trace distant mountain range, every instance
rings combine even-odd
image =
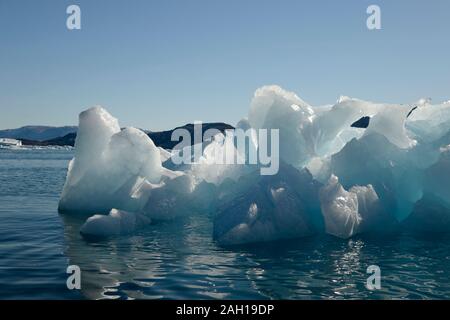
[[[53,127],[47,126],[25,126],[20,128],[14,129],[0,130],[0,138],[9,138],[23,140],[43,141],[65,136],[70,133],[74,133],[78,130],[76,126]]]
[[[194,139],[194,124],[187,124],[183,126],[175,128],[171,130],[164,131],[158,132],[146,132],[148,136],[152,139],[156,146],[161,147],[165,149],[172,149],[180,142],[176,141],[171,141],[171,136],[173,131],[177,129],[185,129],[189,131],[192,139]],[[209,129],[216,129],[222,132],[228,129],[234,129],[234,127],[228,124],[224,123],[202,123],[202,133]],[[195,143],[191,140],[191,144]]]
[[[76,137],[76,133],[72,132],[74,133],[69,133],[61,137],[59,137],[47,140],[41,141],[25,139],[19,139],[22,141],[22,145],[41,146],[74,146]]]
[[[77,127],[56,127],[34,126],[28,126],[17,129],[0,130],[0,138],[11,138],[21,140],[23,145],[46,146],[74,146],[76,138]],[[176,141],[171,141],[172,132],[177,129],[185,129],[189,131],[192,138],[194,137],[194,124],[187,124],[170,130],[157,132],[145,131],[155,144],[157,146],[167,149],[172,149],[180,142]],[[222,132],[228,129],[233,129],[233,126],[225,123],[202,123],[202,131],[204,132],[209,129],[216,129]]]

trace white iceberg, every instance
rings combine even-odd
[[[83,234],[118,235],[130,233],[153,220],[173,219],[180,215],[206,212],[214,221],[213,237],[220,244],[238,244],[301,237],[324,232],[343,238],[370,232],[378,232],[400,226],[426,226],[427,230],[450,231],[449,147],[450,143],[450,103],[432,104],[428,98],[413,104],[396,104],[376,103],[343,96],[334,104],[315,107],[303,101],[300,97],[277,86],[264,86],[255,92],[248,115],[237,124],[237,128],[248,130],[248,149],[240,150],[235,135],[219,133],[193,148],[183,149],[188,157],[193,157],[192,149],[201,148],[201,157],[191,164],[175,164],[172,159],[180,155],[180,150],[165,150],[156,146],[146,133],[134,128],[121,129],[117,120],[101,107],[95,107],[81,113],[74,158],[70,163],[59,205],[61,212],[98,214],[88,219],[82,230]],[[257,133],[259,129],[279,129],[279,171],[274,176],[260,176],[259,164],[249,164],[249,158],[259,150],[264,142]],[[237,159],[233,165],[225,160],[230,153]]]
[[[396,220],[385,212],[372,185],[362,186],[353,186],[348,192],[343,188],[336,176],[332,175],[326,185],[322,187],[319,194],[322,212],[325,223],[325,231],[329,234],[342,238],[348,238],[354,235],[362,233],[366,233],[374,231],[379,232],[389,231],[395,224]]]
[[[75,145],[75,158],[70,162],[65,184],[62,193],[59,205],[60,211],[70,211],[107,213],[113,208],[130,211],[138,211],[143,204],[140,199],[133,196],[143,182],[158,183],[164,172],[161,162],[159,150],[145,133],[135,128],[128,128],[121,130],[116,119],[111,116],[107,111],[100,107],[95,107],[80,113],[78,134]]]

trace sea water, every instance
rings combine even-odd
[[[212,216],[198,214],[162,223],[155,223],[133,235],[101,241],[85,241],[78,232],[85,218],[58,214],[57,208],[69,161],[73,156],[73,150],[44,149],[0,149],[0,299],[141,299],[383,299],[450,299],[450,235],[415,235],[400,233],[380,238],[355,237],[345,241],[326,235],[257,245],[225,248],[218,246],[212,239]],[[68,265],[78,265],[81,270],[81,290],[69,290],[66,285]],[[381,290],[367,290],[366,285],[368,276],[367,268],[372,265],[380,266],[381,273]]]

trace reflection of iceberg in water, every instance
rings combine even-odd
[[[86,241],[80,235],[79,230],[85,219],[64,214],[62,216],[65,229],[66,249],[65,254],[69,259],[69,264],[79,265],[81,272],[81,291],[86,298],[99,299],[108,298],[153,299],[184,297],[191,297],[200,299],[215,298],[225,298],[232,293],[230,289],[229,269],[235,268],[239,265],[236,261],[238,254],[231,252],[223,252],[216,248],[210,237],[211,225],[206,216],[198,215],[193,219],[188,217],[165,223],[161,223],[144,229],[132,236],[115,238],[99,241]],[[236,268],[234,272],[239,278],[240,270]],[[216,255],[211,255],[215,250],[219,250]]]
[[[126,238],[122,238],[118,241],[110,242],[87,242],[81,237],[79,231],[85,220],[68,215],[62,215],[65,228],[66,250],[65,254],[69,259],[69,264],[78,265],[82,271],[81,278],[81,291],[85,297],[92,299],[111,298],[116,298],[122,296],[116,294],[117,290],[121,283],[131,283],[140,279],[146,279],[140,282],[140,286],[150,286],[155,283],[150,280],[155,279],[161,276],[159,270],[159,257],[162,253],[158,250],[150,250],[153,246],[157,246],[153,239],[151,247],[147,246],[145,239],[141,237]],[[139,298],[158,298],[158,296],[143,296]],[[135,293],[129,295],[130,298],[134,297]]]
[[[151,226],[138,232],[134,236],[118,237],[97,242],[87,242],[80,235],[78,230],[85,219],[62,215],[65,231],[66,248],[65,253],[70,263],[81,267],[82,294],[87,298],[104,299],[118,298],[169,299],[315,299],[353,299],[376,298],[387,299],[448,297],[450,290],[447,271],[450,266],[448,259],[440,262],[435,258],[450,250],[448,238],[435,238],[418,242],[406,235],[394,235],[382,238],[362,238],[339,240],[327,235],[302,239],[227,248],[218,247],[211,239],[212,224],[206,215],[197,215]],[[369,264],[376,264],[389,272],[383,275],[382,290],[370,291],[364,287],[367,279],[366,269]]]

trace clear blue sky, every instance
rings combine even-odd
[[[29,1],[17,0],[0,0],[0,128],[10,128],[30,124],[59,125],[76,124],[78,112],[97,103],[104,106],[125,125],[154,130],[169,128],[196,120],[235,122],[247,114],[249,103],[255,89],[264,84],[278,84],[297,93],[305,100],[314,105],[332,103],[342,94],[370,100],[393,102],[412,102],[422,97],[432,97],[435,102],[450,98],[450,0],[392,0],[388,1],[342,0],[278,1],[254,0],[90,0],[86,1],[44,0]],[[69,32],[66,27],[66,7],[71,4],[80,5],[82,13],[82,30]],[[366,27],[366,9],[369,4],[378,4],[382,11],[382,31],[369,31]]]

